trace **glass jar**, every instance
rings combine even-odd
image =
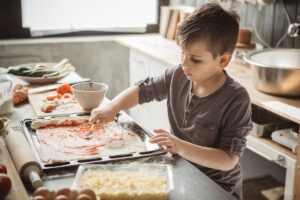
[[[5,69],[0,69],[0,115],[11,113],[13,110],[12,92],[13,86],[11,78],[6,74]]]

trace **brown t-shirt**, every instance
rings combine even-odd
[[[184,140],[201,146],[218,148],[241,157],[246,146],[246,137],[252,128],[251,117],[251,105],[249,96],[245,88],[235,81],[224,72],[227,76],[225,83],[215,92],[205,97],[200,97],[192,93],[192,83],[184,74],[180,65],[176,67],[167,69],[164,74],[156,77],[149,77],[137,83],[139,87],[139,103],[141,104],[155,100],[159,101],[167,98],[168,115],[171,133]],[[238,163],[233,170],[227,171],[223,171],[207,168],[193,163],[203,172],[226,190],[232,193],[238,199],[242,199],[242,177],[240,165]]]

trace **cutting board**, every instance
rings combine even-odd
[[[84,111],[77,102],[71,102],[61,105],[57,106],[56,109],[49,113],[44,113],[46,112],[41,111],[41,109],[45,103],[48,96],[52,96],[57,94],[56,91],[49,91],[47,92],[39,93],[35,94],[31,94],[28,96],[30,105],[31,105],[36,115],[36,116],[40,117],[44,116],[61,115],[70,114],[87,113],[87,111]]]

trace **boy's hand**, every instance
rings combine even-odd
[[[92,123],[96,123],[96,121],[103,122],[113,121],[115,119],[115,115],[118,113],[115,111],[114,111],[113,107],[109,105],[105,106],[107,107],[99,108],[99,107],[92,110],[91,112],[91,116],[89,120]]]
[[[182,147],[182,140],[169,133],[162,129],[156,129],[153,131],[157,134],[150,140],[151,143],[155,143],[163,146],[166,152],[169,152],[173,154],[179,154],[180,150]]]

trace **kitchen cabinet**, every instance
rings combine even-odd
[[[165,39],[159,36],[160,35],[152,35],[134,36],[124,37],[120,37],[115,41],[130,48],[131,55],[130,59],[133,63],[130,62],[130,74],[133,75],[129,78],[136,81],[135,76],[145,76],[150,75],[149,69],[160,71],[160,70],[154,67],[161,66],[161,71],[162,71],[167,67],[172,67],[176,65],[180,62],[180,50],[174,41]],[[286,173],[284,199],[287,200],[295,199],[300,200],[300,147],[296,155],[286,148],[269,139],[249,135],[247,139],[247,148],[270,161],[278,164],[286,169]],[[244,65],[239,62],[233,61],[231,65],[227,70],[228,74],[244,86],[250,95],[251,101],[255,105],[272,112],[277,115],[296,123],[300,125],[300,100],[277,97],[262,93],[256,90],[250,80],[250,70],[248,65]],[[156,109],[151,110],[147,110],[146,106],[142,109],[129,112],[136,118],[140,117],[149,121],[160,119],[160,117],[166,115],[165,110],[161,109],[157,106]],[[145,123],[146,128],[152,128],[153,124],[149,123]],[[300,143],[300,136],[298,142],[298,147]],[[144,69],[136,69],[140,67]],[[168,122],[163,122],[164,124]]]
[[[133,119],[134,119],[146,129],[150,131],[154,129],[162,128],[163,129],[169,131],[169,124],[168,119],[167,112],[166,100],[160,101],[161,102],[156,101],[139,105],[129,110],[129,113]],[[171,67],[150,58],[139,52],[135,50],[130,50],[129,67],[129,79],[131,87],[137,82],[145,78],[150,76],[150,77],[159,75],[163,73],[169,67]]]
[[[299,147],[297,154],[292,153],[290,150],[278,144],[270,139],[257,137],[253,135],[249,135],[247,138],[247,148],[270,161],[278,164],[286,169],[285,187],[284,196],[284,200],[296,199],[300,199],[300,194],[294,195],[299,191],[297,183],[299,182],[299,175],[297,175],[299,169],[298,165],[300,160],[299,155]],[[251,101],[255,105],[272,112],[277,115],[294,122],[300,125],[300,115],[297,113],[300,107],[300,100],[277,97],[265,94],[260,92],[255,89],[250,79],[250,70],[249,66],[233,62],[231,66],[227,70],[228,74],[232,76],[235,80],[242,84],[247,90],[250,95]],[[283,110],[282,107],[288,107],[289,109]],[[298,138],[298,147],[300,142]],[[275,104],[276,106],[272,106]]]

